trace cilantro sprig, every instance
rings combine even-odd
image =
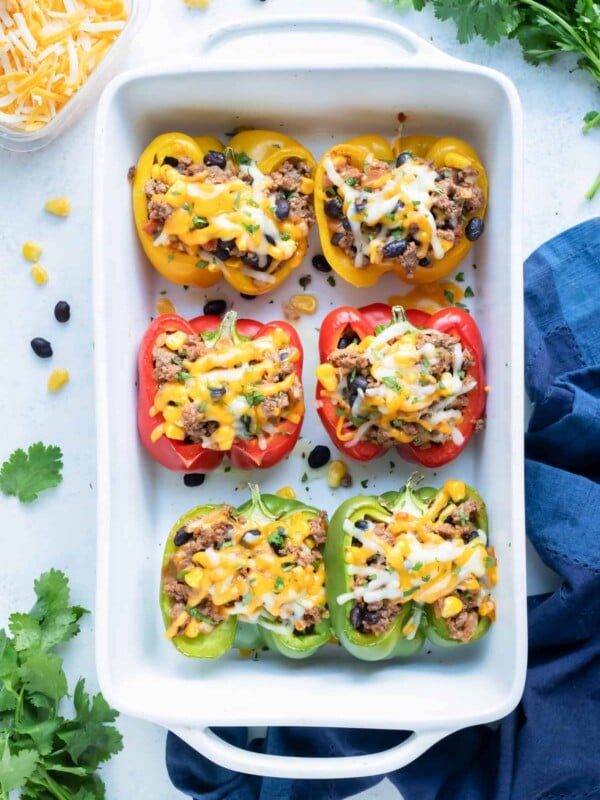
[[[73,708],[71,716],[64,715],[64,702],[69,694],[62,658],[52,651],[78,634],[80,618],[88,611],[78,606],[71,606],[68,580],[62,572],[51,569],[34,582],[36,601],[30,613],[13,613],[9,618],[10,636],[0,628],[0,800],[17,797],[27,800],[102,800],[105,796],[104,784],[96,773],[98,766],[122,749],[122,736],[112,724],[118,715],[99,694],[92,697],[85,691],[85,680],[78,680],[72,695]]]
[[[62,453],[59,447],[52,445],[46,447],[41,441],[29,446],[27,453],[20,449],[15,450],[0,468],[0,491],[7,496],[15,496],[23,503],[30,503],[37,499],[40,492],[58,486],[62,480],[62,470],[63,466]]]

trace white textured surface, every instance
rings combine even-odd
[[[47,149],[30,155],[0,154],[2,197],[0,204],[0,278],[3,287],[0,329],[0,356],[4,375],[0,412],[5,421],[0,436],[0,457],[36,440],[60,444],[65,454],[64,482],[58,490],[48,493],[30,508],[0,497],[2,552],[0,559],[0,625],[10,610],[30,607],[32,580],[51,565],[63,569],[70,575],[76,601],[91,609],[94,599],[94,437],[91,359],[91,277],[90,273],[91,137],[94,116],[91,112],[73,129]],[[584,137],[580,133],[582,115],[598,100],[590,78],[567,73],[566,65],[534,68],[523,63],[516,43],[505,43],[492,49],[479,42],[464,48],[455,42],[453,26],[434,21],[429,13],[395,13],[372,0],[304,0],[299,10],[297,0],[215,0],[208,12],[186,10],[178,0],[154,0],[149,19],[131,49],[128,66],[175,59],[196,52],[208,28],[243,17],[263,18],[285,13],[336,12],[345,16],[374,15],[397,20],[453,55],[497,68],[511,76],[521,95],[526,120],[524,256],[554,233],[597,213],[599,200],[587,204],[582,196],[598,170],[598,131]],[[164,800],[181,797],[169,784],[163,760],[164,733],[158,728],[121,717],[120,727],[125,736],[126,750],[104,769],[109,799],[133,796]],[[85,674],[94,686],[92,619],[68,651],[67,664],[70,675]],[[36,287],[20,254],[21,243],[32,237],[44,246],[42,261],[51,276],[46,287]],[[67,220],[51,218],[42,211],[45,199],[62,194],[70,196],[74,210]],[[49,396],[45,387],[48,374],[55,365],[70,369],[73,381],[60,395]],[[50,363],[38,360],[31,352],[28,341],[37,334],[51,339],[56,354]],[[54,321],[52,309],[58,299],[67,299],[72,305],[72,320],[64,327]],[[546,585],[547,576],[538,568],[530,569],[530,592]],[[384,785],[368,794],[373,798],[393,798],[396,792]]]

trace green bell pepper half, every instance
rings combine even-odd
[[[301,659],[310,656],[331,638],[330,620],[324,619],[316,625],[311,633],[305,634],[297,632],[281,634],[256,625],[238,620],[236,616],[232,616],[216,626],[210,633],[191,638],[180,634],[171,639],[175,647],[183,654],[192,658],[218,658],[233,647],[244,649],[259,649],[265,647],[277,651],[290,658]],[[236,509],[237,513],[245,516],[249,522],[259,526],[277,520],[285,524],[285,520],[300,510],[308,521],[320,515],[319,510],[293,499],[281,498],[275,495],[261,495],[257,486],[251,486],[251,499]],[[170,558],[177,548],[174,543],[174,538],[178,530],[192,520],[214,511],[221,504],[207,504],[195,508],[181,516],[171,530],[165,548],[163,559],[163,572],[167,566]],[[163,590],[161,580],[160,605],[165,625],[169,627],[171,620],[169,613],[174,601]]]

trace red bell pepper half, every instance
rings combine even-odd
[[[263,337],[278,329],[283,330],[289,338],[290,344],[298,350],[299,356],[293,369],[301,382],[303,353],[301,341],[295,329],[284,321],[275,321],[264,324],[250,319],[237,319],[235,312],[230,311],[223,319],[217,316],[199,316],[189,321],[175,314],[158,316],[149,326],[143,338],[139,352],[138,365],[139,392],[138,397],[138,428],[141,440],[148,453],[167,469],[185,472],[208,472],[216,469],[227,454],[234,469],[266,469],[278,463],[291,452],[299,436],[303,419],[303,412],[298,423],[283,418],[278,424],[276,432],[263,434],[267,446],[263,449],[259,445],[258,437],[236,438],[230,451],[205,448],[202,444],[172,439],[163,434],[156,441],[152,441],[152,433],[164,420],[162,413],[150,414],[159,386],[154,376],[154,363],[153,350],[160,335],[181,331],[189,335],[199,335],[214,332],[213,337],[206,337],[207,342],[214,344],[218,339],[228,338],[233,343]]]
[[[467,349],[473,358],[473,364],[465,369],[466,376],[476,380],[476,386],[466,394],[469,403],[462,410],[462,418],[456,426],[464,438],[461,444],[456,444],[451,438],[440,444],[431,443],[426,447],[419,447],[412,443],[399,443],[395,445],[400,456],[405,460],[419,463],[428,468],[439,467],[455,459],[467,444],[484,412],[485,404],[485,380],[483,362],[484,357],[482,340],[478,327],[469,313],[456,307],[449,307],[431,315],[421,310],[409,309],[404,312],[409,323],[417,328],[429,329],[459,337],[463,349]],[[381,325],[387,327],[393,320],[395,310],[382,303],[377,303],[357,309],[345,306],[331,311],[324,320],[320,331],[319,346],[321,363],[326,363],[329,354],[339,346],[340,339],[351,330],[361,340],[368,336],[375,336]],[[367,461],[382,455],[389,449],[372,441],[362,440],[352,445],[339,439],[337,433],[339,422],[337,407],[332,401],[322,384],[318,381],[316,393],[318,413],[324,426],[335,445],[347,456],[358,461]],[[343,430],[353,430],[349,425]]]

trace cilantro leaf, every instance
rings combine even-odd
[[[29,749],[24,749],[15,753],[11,752],[8,740],[8,734],[4,732],[2,740],[0,740],[0,786],[4,796],[8,797],[9,793],[13,790],[24,786],[35,770],[38,762],[38,754],[35,750]]]
[[[40,492],[58,486],[62,480],[62,453],[59,447],[51,445],[47,447],[42,442],[37,442],[29,447],[27,454],[20,448],[14,451],[7,461],[3,462],[0,472],[0,491],[7,496],[17,496],[22,503],[30,503],[37,499]]]
[[[586,133],[593,128],[600,125],[600,111],[590,111],[585,114],[583,119],[584,125],[582,128],[582,132]]]

